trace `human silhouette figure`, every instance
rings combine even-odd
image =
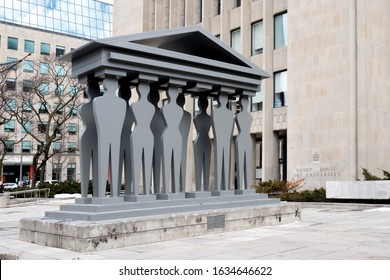
[[[163,146],[162,143],[162,134],[165,128],[165,123],[163,114],[161,109],[158,105],[160,98],[160,94],[157,88],[152,88],[149,97],[150,102],[154,105],[155,111],[150,125],[154,138],[153,161],[153,177],[154,193],[160,193],[161,189],[161,175],[162,153]]]
[[[234,122],[233,119],[233,114],[227,107],[228,96],[221,92],[218,97],[218,107],[214,109],[211,116],[212,118],[212,125],[214,137],[215,169],[215,183],[216,191],[225,190],[230,189],[230,164],[231,142]]]
[[[94,117],[93,110],[93,102],[95,98],[99,96],[100,92],[100,88],[97,81],[88,81],[87,87],[85,91],[89,99],[88,103],[82,105],[79,110],[79,114],[84,126],[82,133],[80,135],[80,165],[81,187],[81,197],[85,199],[88,195],[89,180],[90,176],[91,161],[92,159],[92,171],[93,193],[95,196],[98,192],[98,178],[99,174],[98,169],[98,153],[97,130]]]
[[[132,126],[134,121],[132,117],[131,109],[129,103],[131,96],[131,90],[129,80],[125,79],[121,79],[119,82],[119,91],[117,95],[126,101],[126,109],[125,120],[122,131],[121,138],[120,168],[120,178],[122,178],[122,165],[124,170],[125,188],[125,195],[132,195],[132,178],[131,171],[132,173],[131,163],[131,159],[132,153],[131,155],[130,139]]]
[[[107,168],[109,165],[111,180],[111,197],[118,197],[120,185],[120,155],[121,149],[120,145],[121,140],[121,136],[124,120],[126,113],[126,101],[120,98],[116,95],[118,84],[117,79],[112,77],[106,77],[103,82],[103,85],[105,92],[104,96],[95,98],[93,102],[93,111],[96,123],[98,144],[98,159],[99,179],[97,197],[104,197],[105,195],[107,174]]]
[[[211,141],[209,135],[209,131],[211,127],[212,123],[211,116],[207,114],[208,100],[206,96],[200,96],[198,100],[198,105],[200,112],[194,118],[194,124],[197,131],[197,135],[194,141],[194,153],[195,175],[195,181],[196,191],[201,191],[201,187],[202,179],[203,177],[203,189],[208,192],[209,188],[210,167],[211,151]]]
[[[252,142],[250,134],[250,129],[252,121],[252,117],[248,111],[248,107],[249,103],[248,96],[243,95],[240,97],[240,101],[241,111],[235,116],[235,120],[238,130],[238,134],[236,138],[236,153],[237,175],[237,182],[239,190],[245,189],[249,189],[250,173],[252,150]]]
[[[178,96],[178,87],[174,85],[170,85],[167,90],[167,94],[169,101],[162,109],[165,121],[165,129],[162,135],[163,149],[162,159],[163,177],[163,193],[169,193],[169,180],[171,176],[171,192],[175,193],[179,190],[180,174],[180,167],[182,148],[182,137],[180,131],[180,124],[183,114],[183,109],[177,105],[176,100]]]
[[[178,105],[182,108],[183,112],[183,116],[179,126],[179,128],[182,138],[182,152],[181,156],[180,173],[180,191],[183,192],[185,191],[186,183],[186,177],[187,155],[187,145],[189,132],[191,124],[191,114],[188,112],[184,110],[185,98],[184,94],[179,94],[176,101]]]
[[[153,154],[154,137],[151,128],[151,123],[155,109],[153,105],[148,100],[150,88],[148,82],[140,81],[137,87],[137,91],[139,99],[134,104],[130,105],[134,122],[135,124],[133,131],[130,138],[130,143],[132,158],[131,164],[132,166],[133,186],[135,194],[139,194],[140,186],[141,167],[142,167],[143,187],[142,193],[146,195],[150,195],[151,178]]]

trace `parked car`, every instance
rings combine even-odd
[[[60,182],[57,180],[44,180],[43,183],[53,184],[57,184]],[[36,186],[39,186],[40,182],[41,181],[37,181],[36,184]]]
[[[18,188],[18,185],[15,183],[4,183],[3,186],[4,186],[4,190],[13,190]]]

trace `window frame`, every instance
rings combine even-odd
[[[260,21],[253,22],[251,25],[251,52],[252,56],[255,55],[263,53],[264,45],[264,24],[263,20],[258,20]],[[260,46],[257,48],[256,49],[255,42],[255,37],[256,33],[254,29],[254,28],[257,24],[261,24],[261,34],[257,35],[260,36]]]
[[[287,11],[284,11],[280,13],[274,15],[274,49],[277,49],[287,47],[288,31],[288,15]],[[285,31],[283,27],[284,34],[284,44],[281,45],[277,44],[277,38],[279,37],[277,33],[278,31],[277,26],[277,22],[276,22],[278,17],[284,17],[282,16],[286,16],[286,29]],[[284,23],[284,20],[281,22]]]
[[[273,85],[274,91],[273,89],[274,103],[274,108],[279,108],[288,106],[287,105],[287,96],[288,88],[285,89],[287,90],[285,91],[280,91],[276,92],[276,76],[279,74],[286,73],[286,88],[287,87],[288,77],[288,73],[287,69],[285,69],[280,71],[274,72],[273,78],[273,82],[274,86]],[[277,102],[277,100],[280,100],[280,106]],[[277,94],[281,95],[277,98]]]
[[[7,39],[7,49],[10,50],[16,50],[17,52],[18,48],[18,43],[19,41],[17,37],[8,36]]]

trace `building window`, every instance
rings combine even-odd
[[[61,177],[62,165],[61,163],[53,163],[52,166],[52,171],[53,179],[56,180],[61,181]]]
[[[202,14],[203,10],[202,12],[203,8],[202,3],[203,0],[198,0],[196,3],[196,13],[198,20],[198,22],[202,22]],[[183,12],[185,13],[185,8]]]
[[[22,141],[22,152],[25,153],[29,153],[31,150],[31,141]]]
[[[24,60],[23,69],[24,72],[30,72],[30,73],[34,71],[34,61],[30,60]]]
[[[262,143],[261,139],[257,139],[256,141],[255,148],[255,156],[256,174],[256,180],[262,180]]]
[[[77,146],[76,142],[68,142],[68,153],[74,153],[76,152],[76,148]]]
[[[38,125],[38,131],[41,133],[46,133],[47,127],[47,122],[39,122]]]
[[[254,55],[259,54],[263,52],[263,28],[263,21],[259,21],[252,24],[251,33],[252,31],[252,55]]]
[[[47,83],[41,83],[38,87],[38,92],[42,95],[47,95],[49,92],[49,84]]]
[[[23,112],[31,112],[32,110],[32,105],[30,101],[26,100],[24,100],[23,103],[22,108]]]
[[[49,71],[49,67],[48,63],[42,63],[41,61],[40,66],[40,74],[48,74]]]
[[[24,51],[30,53],[34,53],[35,51],[35,42],[30,40],[25,40],[24,43]]]
[[[22,127],[21,129],[22,133],[31,133],[32,125],[30,121],[23,121],[22,123]]]
[[[8,49],[13,50],[18,50],[18,38],[12,37],[8,37],[8,40],[7,45]]]
[[[32,80],[23,80],[23,92],[31,92],[33,89],[33,84]]]
[[[70,123],[68,124],[69,134],[75,135],[77,132],[77,123]]]
[[[14,141],[12,140],[4,140],[5,147],[7,152],[12,153],[14,152]]]
[[[78,87],[76,86],[70,86],[69,89],[69,95],[72,97],[76,97],[79,91]]]
[[[57,45],[56,48],[56,57],[60,57],[60,56],[64,55],[65,51],[65,47],[63,46],[61,46]]]
[[[5,122],[4,125],[4,132],[15,132],[15,120],[9,120]]]
[[[68,163],[67,168],[67,179],[68,181],[72,181],[76,180],[76,164],[74,163]]]
[[[78,110],[77,106],[73,105],[74,106],[70,106],[70,114],[73,116],[77,116]]]
[[[9,57],[7,57],[7,68],[10,70],[16,70],[17,68],[18,61],[17,58]]]
[[[282,71],[274,74],[274,107],[276,108],[280,107],[287,106],[287,71]]]
[[[287,27],[288,29],[287,23],[288,25],[287,17],[287,13],[283,13],[283,14],[276,15],[274,19],[274,49],[286,47],[287,45]]]
[[[62,147],[62,143],[60,142],[53,142],[52,146],[53,152],[53,153],[57,153],[61,152]]]
[[[10,100],[6,100],[6,111],[12,112],[16,111],[16,100],[12,99],[8,99]]]
[[[240,7],[241,5],[241,0],[233,0],[233,7]]]
[[[214,0],[215,6],[216,15],[220,15],[221,13],[221,0]]]
[[[53,108],[56,114],[61,114],[59,115],[63,114],[63,111],[64,105],[58,103],[54,103],[54,108]]]
[[[41,45],[40,54],[45,55],[50,55],[50,44],[46,43],[41,43]]]
[[[6,81],[6,89],[9,90],[16,90],[16,79],[14,78],[7,78]]]
[[[45,104],[40,102],[39,105],[39,113],[46,113],[47,115],[48,111],[49,105]]]
[[[55,74],[58,76],[64,76],[65,74],[65,70],[63,65],[57,64],[59,65],[55,65]]]
[[[252,112],[261,111],[263,108],[263,104],[264,96],[262,91],[258,91],[260,92],[256,92],[255,97],[254,95],[251,99],[251,110]]]
[[[240,53],[241,51],[241,34],[240,29],[236,29],[232,31],[231,32],[231,47],[236,51]]]

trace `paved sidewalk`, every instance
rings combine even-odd
[[[178,259],[182,260],[233,259],[300,260],[357,260],[377,260],[390,259],[390,206],[369,205],[321,204],[303,204],[301,221],[283,225],[262,227],[253,229],[210,235],[165,242],[87,253],[81,253],[24,242],[19,240],[19,219],[26,217],[42,217],[45,211],[58,210],[60,203],[72,203],[71,199],[58,201],[51,200],[43,202],[0,209],[0,254],[16,255],[23,260],[43,260],[48,259],[125,260],[129,259],[144,260],[171,260]]]

